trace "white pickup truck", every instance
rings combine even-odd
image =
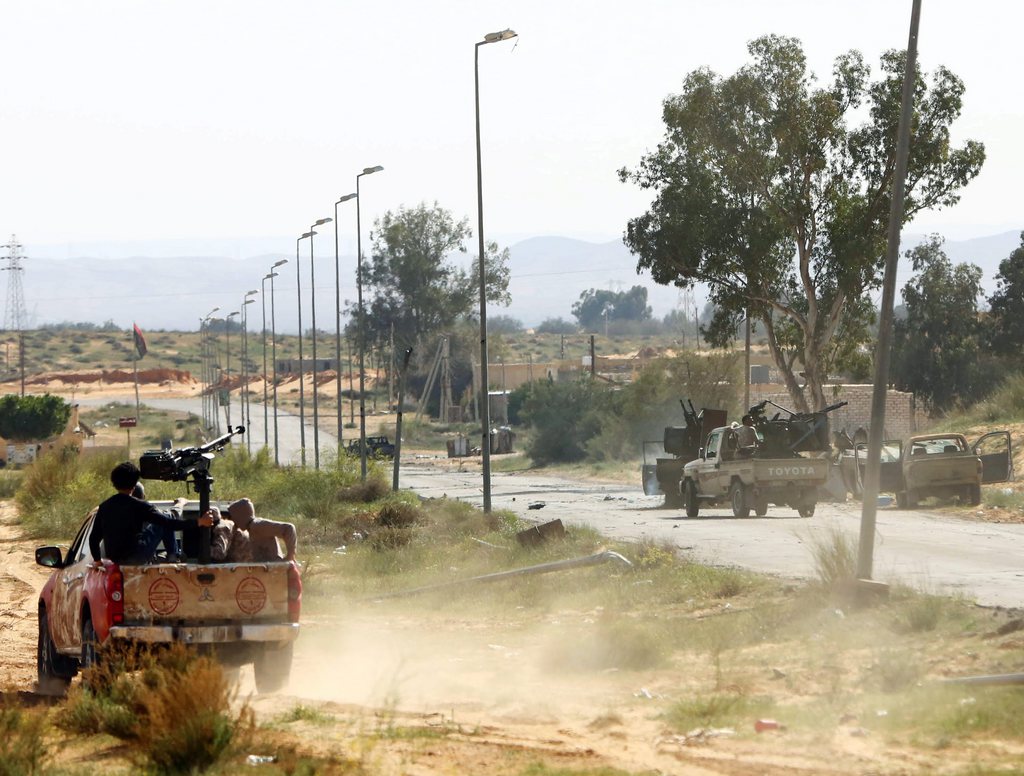
[[[752,509],[758,517],[767,515],[769,504],[792,507],[803,517],[813,516],[816,506],[818,490],[827,480],[830,462],[827,457],[806,457],[795,453],[785,458],[761,458],[758,452],[741,450],[737,444],[736,429],[729,427],[720,427],[711,431],[698,458],[684,465],[680,491],[688,517],[697,517],[702,506],[730,503],[734,517],[747,518]]]

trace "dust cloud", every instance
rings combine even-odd
[[[320,626],[310,623],[297,644],[289,693],[303,698],[379,708],[393,708],[421,712],[478,711],[498,718],[554,721],[568,715],[590,719],[617,704],[623,692],[632,693],[638,679],[618,677],[614,671],[579,671],[561,661],[552,661],[552,655],[573,656],[588,639],[579,631],[595,625],[595,617],[582,614],[566,620],[554,614],[524,626],[520,621],[502,622],[491,617],[471,620],[436,611],[423,616],[362,610],[345,614],[343,623]]]

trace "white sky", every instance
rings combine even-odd
[[[309,0],[3,0],[0,4],[1,146],[0,236],[16,233],[31,257],[31,245],[92,241],[299,235],[314,219],[332,214],[334,200],[354,189],[354,174],[366,166],[383,164],[385,172],[362,179],[364,238],[374,217],[389,209],[433,200],[476,223],[473,79],[473,45],[484,33],[511,27],[520,38],[480,48],[486,235],[510,240],[550,233],[597,240],[620,237],[627,220],[645,210],[646,195],[616,180],[616,169],[633,165],[662,138],[661,100],[678,89],[686,73],[703,64],[728,74],[748,60],[745,44],[756,36],[775,32],[801,38],[813,69],[826,79],[836,54],[858,47],[875,67],[882,49],[906,46],[911,0],[586,0],[460,0],[456,2]],[[919,218],[914,231],[937,229],[953,239],[1022,227],[1019,192],[1024,173],[1022,3],[1009,0],[923,0],[919,61],[927,71],[941,62],[966,80],[965,109],[954,136],[983,140],[989,153],[986,166],[955,209]],[[354,205],[342,205],[342,233],[355,235]]]

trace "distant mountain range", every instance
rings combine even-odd
[[[218,316],[238,309],[247,291],[261,288],[261,281],[276,260],[289,259],[273,282],[277,329],[287,332],[296,332],[296,275],[294,254],[279,249],[285,241],[254,240],[211,246],[224,249],[224,254],[172,256],[168,251],[188,248],[184,241],[136,244],[150,253],[124,259],[133,244],[109,244],[94,254],[121,258],[61,257],[68,250],[26,249],[23,278],[24,297],[30,326],[67,321],[102,323],[109,320],[123,328],[135,321],[144,329],[192,330],[212,308],[219,307]],[[679,289],[655,285],[648,275],[636,275],[636,260],[619,240],[596,243],[561,237],[533,237],[510,245],[512,272],[510,288],[513,303],[507,308],[489,307],[489,315],[509,315],[531,327],[550,317],[571,320],[571,306],[586,289],[597,288],[624,291],[637,284],[647,287],[654,314],[659,318],[679,305]],[[993,292],[999,263],[1021,244],[1019,230],[945,244],[946,253],[956,262],[969,261],[982,267],[986,294]],[[316,256],[316,312],[318,329],[334,330],[334,253]],[[340,257],[342,301],[355,299],[355,257],[353,252]],[[309,253],[301,261],[304,327],[311,325]],[[260,296],[248,309],[250,331],[260,329],[263,312]],[[899,287],[913,274],[908,262],[901,261]],[[923,235],[905,235],[904,249],[921,242]],[[270,326],[270,285],[267,281],[267,322]],[[240,244],[248,250],[263,252],[241,255]],[[696,302],[703,308],[702,293]]]

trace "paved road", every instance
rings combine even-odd
[[[793,510],[772,507],[767,518],[734,519],[728,508],[703,510],[698,518],[688,519],[682,510],[660,509],[661,497],[645,497],[637,485],[600,484],[532,474],[495,472],[492,476],[492,508],[512,510],[523,518],[540,522],[560,518],[566,523],[586,524],[611,537],[631,541],[647,540],[669,543],[692,554],[700,561],[795,577],[814,577],[815,571],[811,550],[815,542],[829,541],[832,531],[839,530],[856,542],[859,533],[860,503],[820,504],[813,519],[798,518]],[[1024,525],[986,523],[888,507],[877,510],[875,579],[904,583],[931,592],[960,592],[986,605],[1024,606]],[[403,465],[401,484],[425,497],[449,497],[482,506],[482,482],[478,467],[461,473],[409,460]],[[299,462],[299,418],[278,412],[281,462]],[[150,406],[199,413],[197,399],[146,400]],[[252,405],[251,439],[254,451],[263,441],[263,406]],[[320,445],[325,454],[336,446],[334,435],[320,431]],[[312,429],[307,415],[307,457],[312,464]],[[528,509],[539,502],[545,506],[538,510]],[[81,403],[101,404],[108,400]]]
[[[855,545],[859,534],[860,503],[819,504],[814,518],[799,518],[793,510],[771,507],[767,518],[734,519],[728,507],[702,510],[699,518],[688,519],[682,509],[661,509],[662,498],[643,496],[638,483],[635,487],[586,483],[524,473],[492,475],[492,509],[509,509],[526,518],[541,521],[559,518],[564,522],[586,524],[608,536],[631,541],[647,540],[666,542],[687,551],[700,561],[741,567],[787,576],[814,577],[815,571],[811,550],[815,542],[829,541],[834,529],[849,535]],[[1024,605],[1024,525],[983,523],[919,511],[879,508],[877,518],[874,575],[876,579],[907,584],[931,592],[960,592],[984,604],[1017,607]],[[401,483],[426,497],[446,496],[482,505],[482,481],[479,472],[458,473],[421,466],[405,466]],[[529,504],[545,503],[542,510],[529,510]]]

